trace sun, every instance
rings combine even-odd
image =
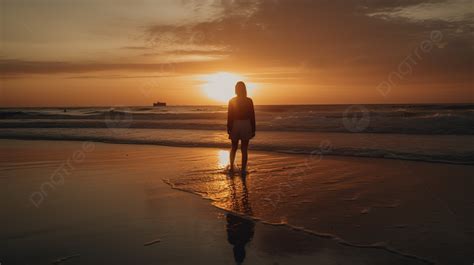
[[[225,72],[216,73],[205,75],[200,78],[204,82],[201,87],[206,96],[214,100],[218,101],[222,103],[226,102],[235,96],[235,84],[239,81],[243,81],[246,83],[248,96],[251,96],[255,86],[253,83],[247,82],[245,77],[237,74]]]

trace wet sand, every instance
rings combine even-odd
[[[2,151],[0,155],[0,204],[1,208],[0,261],[4,264],[234,264],[241,261],[245,264],[425,264],[435,260],[440,264],[456,264],[473,260],[472,250],[472,181],[468,178],[474,172],[471,166],[410,162],[400,165],[397,160],[312,157],[297,155],[280,155],[256,152],[251,153],[250,173],[244,181],[239,177],[230,177],[222,173],[227,153],[223,150],[208,148],[189,148],[80,142],[0,140]],[[423,242],[425,247],[413,248]],[[210,199],[205,201],[195,194]]]

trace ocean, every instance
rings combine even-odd
[[[354,156],[462,164],[474,164],[474,104],[387,104],[383,105],[266,105],[256,106],[257,135],[251,143],[251,149],[271,152],[312,154],[316,152],[337,156]],[[200,147],[228,147],[229,143],[226,132],[226,106],[184,106],[150,107],[116,106],[110,107],[22,108],[0,108],[0,138],[19,139],[83,140],[118,143]]]
[[[141,209],[146,219],[157,213],[169,214],[171,208],[181,208],[181,202],[175,203],[176,196],[167,196],[158,185],[165,183],[174,189],[198,195],[224,211],[252,221],[287,228],[300,234],[323,238],[362,253],[393,255],[393,259],[403,259],[408,264],[464,264],[472,261],[474,200],[471,192],[474,157],[474,104],[404,105],[336,105],[256,106],[257,134],[251,143],[247,178],[231,178],[225,169],[229,161],[229,140],[226,133],[226,106],[112,107],[50,108],[0,108],[0,139],[65,140],[119,143],[124,145],[95,144],[94,152],[88,152],[84,164],[73,166],[64,183],[49,190],[40,211],[28,202],[31,193],[49,183],[51,173],[84,143],[76,142],[20,141],[3,140],[2,171],[6,197],[6,216],[29,216],[26,221],[44,214],[45,221],[54,216],[50,231],[56,231],[57,213],[68,213],[57,222],[68,223],[71,210],[83,209],[80,216],[97,219],[94,223],[101,223],[103,212],[115,220],[115,210],[130,218],[132,223],[138,220],[136,210]],[[22,235],[31,230],[31,221],[12,225]],[[25,249],[24,242],[51,242],[39,236],[38,241],[18,240],[18,249]],[[199,220],[197,211],[191,211],[186,220]],[[88,205],[105,205],[102,200],[114,204],[97,210]],[[150,231],[140,223],[132,226],[144,231]],[[3,237],[12,238],[10,229],[5,229]],[[43,230],[43,222],[33,222]],[[90,222],[80,222],[89,230]],[[79,247],[86,254],[89,246]],[[134,230],[128,232],[131,237],[137,236]],[[157,200],[161,207],[151,207]],[[312,250],[328,254],[317,247]],[[257,231],[254,236],[266,236]],[[36,243],[27,249],[37,249]],[[45,235],[57,240],[52,233]],[[172,148],[163,146],[188,147]]]

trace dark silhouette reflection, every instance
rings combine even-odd
[[[253,239],[255,223],[249,218],[244,218],[234,214],[229,213],[226,215],[227,225],[227,237],[228,241],[233,247],[234,258],[237,264],[242,264],[246,255],[245,246]],[[252,210],[249,203],[245,176],[237,178],[241,181],[236,182],[232,176],[229,180],[231,210],[246,216],[252,216]]]

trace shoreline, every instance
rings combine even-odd
[[[402,106],[411,105],[419,106],[434,105],[473,105],[473,102],[438,102],[422,103],[416,102],[412,103],[388,102],[386,103],[355,103],[358,105],[372,105],[376,106],[385,105],[398,105]],[[11,109],[34,108],[43,109],[53,109],[76,108],[111,108],[111,106],[101,105],[95,105],[89,106],[83,105],[85,106],[20,106],[0,107],[0,109]],[[349,105],[346,103],[320,104],[313,104],[310,103],[306,104],[257,104],[254,106],[340,106]],[[228,106],[224,103],[222,104],[210,104],[204,105],[182,104],[167,104],[167,107],[224,107]],[[153,106],[147,105],[128,105],[122,107],[144,107],[153,108]]]
[[[375,244],[363,245],[349,242],[338,236],[333,234],[328,234],[310,230],[303,227],[292,226],[291,224],[285,223],[274,223],[263,220],[252,216],[248,216],[219,207],[211,203],[215,208],[226,213],[238,216],[241,218],[274,227],[283,227],[288,230],[309,235],[310,236],[333,241],[338,244],[356,248],[367,249],[373,249],[382,250],[395,255],[402,257],[419,261],[423,262],[425,264],[437,264],[431,260],[425,259],[425,258],[410,254],[401,252],[400,251],[385,245],[381,244]],[[171,187],[170,188],[197,196],[201,199],[207,201],[212,202],[212,199],[207,198],[203,198],[200,194],[191,192],[187,190],[174,187],[173,185],[166,180],[162,181]]]
[[[370,149],[360,151],[356,154],[346,153],[344,147],[340,150],[335,151],[331,149],[325,151],[324,148],[331,148],[331,142],[328,137],[323,137],[317,146],[310,150],[284,150],[277,147],[273,150],[268,150],[268,148],[253,144],[252,151],[289,155],[310,155],[315,152],[324,152],[324,156],[354,158],[383,159],[441,164],[463,165],[470,166],[474,166],[474,160],[469,159],[465,160],[447,160],[431,157],[423,157],[424,153],[420,155],[408,153],[395,151],[390,151],[390,155],[370,154]],[[91,136],[81,136],[65,138],[61,135],[36,135],[33,137],[30,135],[18,135],[15,131],[15,135],[1,134],[0,139],[10,140],[39,141],[77,141],[82,142],[87,141],[99,143],[120,144],[138,145],[159,146],[189,148],[209,148],[218,149],[227,148],[231,145],[228,143],[203,143],[199,144],[193,143],[179,143],[168,140],[138,139],[109,139],[106,135],[102,139]],[[355,136],[356,140],[367,141],[367,134]],[[189,130],[171,129],[161,129],[167,131],[187,131]],[[337,135],[341,133],[321,133],[321,135]],[[372,147],[377,147],[377,144],[372,143]],[[130,130],[118,128],[114,130]],[[386,134],[392,136],[397,136],[397,134]],[[2,128],[3,130],[7,130],[10,128]],[[440,135],[445,137],[452,135]],[[152,129],[140,129],[143,130],[154,130]],[[11,128],[14,130],[18,130],[18,128]],[[216,133],[217,136],[223,133]],[[471,135],[465,135],[467,138]],[[320,146],[329,144],[329,146]],[[297,132],[289,132],[292,133],[299,133]],[[431,136],[429,135],[421,135],[424,136]]]
[[[163,159],[158,160],[148,157],[152,154],[161,155],[168,153],[167,152],[184,155],[185,159],[189,156],[191,160],[195,160],[194,155],[188,154],[189,152],[194,153],[209,154],[214,153],[219,149],[211,148],[196,148],[192,151],[187,152],[189,148],[182,148],[178,147],[176,151],[175,147],[152,146],[142,145],[138,146],[132,145],[117,145],[106,143],[97,143],[93,142],[95,146],[104,150],[97,151],[97,148],[92,152],[98,152],[91,155],[92,157],[90,162],[99,163],[99,164],[95,165],[95,170],[103,170],[100,165],[99,160],[109,157],[107,150],[117,150],[121,149],[130,151],[131,156],[134,151],[138,157],[143,157],[143,159],[158,162],[156,161],[161,161],[157,165],[165,163],[161,160]],[[311,230],[306,229],[298,226],[292,226],[288,224],[267,222],[267,221],[260,219],[255,225],[258,227],[260,227],[269,225],[274,228],[259,228],[261,231],[262,229],[271,234],[280,234],[283,232],[274,231],[273,229],[284,226],[286,230],[292,231],[296,233],[302,233],[312,237],[318,237],[311,240],[319,241],[323,241],[327,243],[324,244],[333,244],[326,242],[328,240],[333,242],[341,247],[346,243],[336,240],[340,237],[336,236],[332,236],[332,239],[328,239],[328,234],[319,234]],[[44,155],[49,156],[48,152],[64,152],[64,150],[60,151],[61,148],[54,146],[58,146],[59,142],[55,141],[50,141],[52,142],[42,140],[38,141],[34,140],[35,144],[31,144],[31,141],[19,140],[2,140],[3,143],[10,141],[16,141],[22,145],[27,145],[23,147],[26,150],[33,148],[29,145],[49,146],[54,147],[53,150],[50,150]],[[361,248],[362,254],[354,250],[350,250],[357,255],[366,255],[363,253],[365,250],[370,252],[374,251],[378,253],[377,251],[390,252],[390,247],[383,245],[372,244],[374,245],[359,245],[359,246],[349,243],[347,247],[354,248]],[[418,256],[408,254],[403,257],[409,259],[402,261],[408,264],[414,264],[418,261],[425,263],[430,263],[429,259],[421,258],[420,260]],[[258,151],[260,152],[252,152],[256,159],[264,158],[264,155],[274,157],[274,156],[279,157],[280,155],[272,153],[267,153]],[[379,254],[386,258],[382,258],[384,259],[388,258],[388,263],[390,263],[390,260],[397,260],[389,257],[391,255],[406,255],[402,252],[397,250],[397,253],[393,253]],[[194,195],[190,195],[194,198],[190,199],[193,201],[202,201],[204,205],[202,206],[205,208],[211,206],[207,201],[204,201]],[[60,146],[77,146],[78,142],[61,142]],[[181,174],[184,172],[178,173],[172,166],[168,166],[171,174],[170,177],[176,177],[176,173]],[[119,166],[118,162],[114,162],[114,159],[109,160],[104,160],[105,165],[112,163],[115,165]],[[159,182],[170,190],[174,190],[174,188],[172,189],[164,182],[163,177],[160,177]],[[142,163],[130,161],[126,163],[133,168],[137,167],[133,165],[141,164]],[[150,168],[147,165],[145,170],[150,170],[158,172],[156,168]],[[219,211],[229,212],[224,208],[220,208],[215,205],[212,205],[218,207],[215,209],[220,209]],[[261,173],[258,169],[256,172],[251,172],[251,176]],[[350,159],[351,160],[362,161],[367,159],[361,158]],[[121,174],[115,169],[109,169],[116,174]],[[145,242],[150,242],[156,239],[152,238],[148,238]],[[167,158],[165,156],[164,160],[169,161],[174,161]],[[154,185],[161,186],[158,184],[156,184],[156,180],[153,180]],[[345,158],[335,160],[345,161]],[[173,196],[179,196],[179,194],[173,193]],[[207,220],[210,217],[200,217]],[[333,157],[328,156],[327,160],[328,159],[333,159]],[[81,165],[80,167],[89,167],[86,165]],[[256,249],[251,248],[250,253]],[[87,156],[86,158],[84,163],[88,164],[87,163]],[[129,178],[129,176],[124,176],[125,179]],[[185,189],[183,190],[189,192],[189,189]],[[210,210],[205,210],[202,212],[208,212]],[[188,194],[183,192],[179,192],[177,193]],[[210,199],[211,205],[213,201],[214,200]],[[201,172],[205,175],[207,174],[206,172]],[[195,193],[198,195],[202,198],[202,195]],[[12,151],[13,150],[18,147],[13,147]],[[197,158],[201,159],[202,157],[198,156]],[[2,157],[2,159],[7,159],[6,157]],[[203,164],[199,162],[196,165]],[[155,244],[158,246],[161,242]],[[331,247],[337,249],[340,247]],[[421,163],[419,162],[410,162],[413,163]],[[98,172],[96,171],[92,171],[88,170],[91,172]],[[100,156],[96,159],[95,156]],[[174,246],[179,248],[179,245]],[[117,156],[115,153],[113,157]],[[294,255],[299,256],[298,253]],[[310,259],[314,261],[313,257]],[[185,162],[184,165],[188,166]],[[199,204],[201,203],[195,202]],[[286,246],[287,248],[290,246]],[[159,188],[162,189],[163,187]],[[370,250],[366,249],[369,248]]]

